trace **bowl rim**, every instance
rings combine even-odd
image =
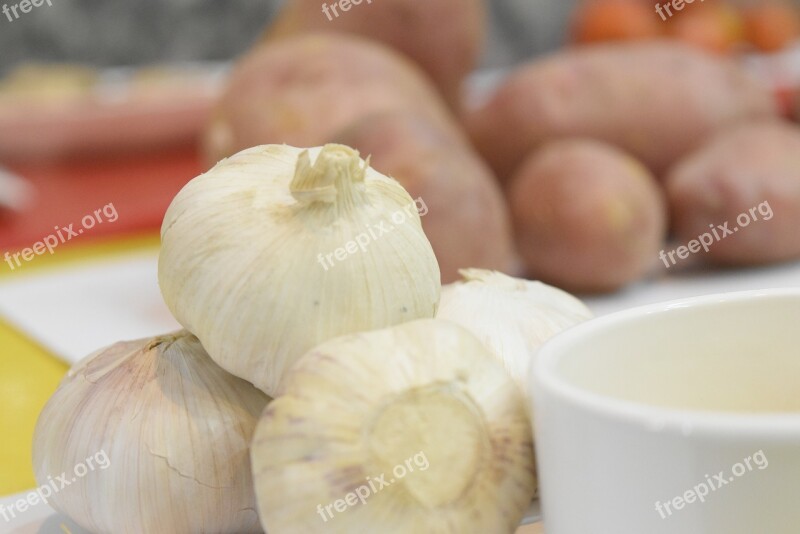
[[[671,300],[632,308],[597,317],[568,329],[550,339],[540,348],[529,369],[529,380],[532,386],[534,409],[547,395],[601,419],[616,421],[654,431],[702,436],[758,436],[780,441],[783,437],[796,442],[800,436],[800,413],[744,413],[740,412],[670,408],[621,399],[589,391],[571,383],[556,369],[571,346],[593,336],[597,333],[646,316],[673,313],[689,308],[723,306],[736,303],[788,299],[800,302],[800,287],[730,292]]]

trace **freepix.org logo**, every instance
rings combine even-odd
[[[32,11],[33,8],[38,8],[45,4],[52,7],[52,0],[23,0],[18,3],[9,5],[4,3],[0,9],[10,23],[18,19],[22,14],[26,14]]]
[[[370,226],[351,240],[327,254],[319,253],[317,257],[318,262],[326,271],[336,266],[336,262],[341,262],[360,251],[364,252],[371,243],[380,239],[383,235],[391,232],[411,218],[415,213],[422,217],[428,213],[428,208],[423,199],[419,197],[403,208],[391,214],[391,224],[387,221],[381,221],[377,224]]]
[[[317,512],[324,522],[334,518],[336,513],[342,513],[359,504],[366,505],[369,498],[375,494],[397,482],[416,471],[424,472],[429,468],[430,464],[424,452],[420,451],[396,466],[392,470],[393,477],[386,481],[387,475],[383,474],[373,477],[367,477],[364,484],[354,489],[354,491],[324,506],[320,503],[317,507]]]
[[[31,246],[15,253],[5,252],[4,261],[8,264],[12,271],[16,268],[22,266],[22,261],[28,262],[47,251],[52,255],[57,246],[79,236],[96,225],[105,222],[114,223],[118,218],[118,213],[112,202],[100,208],[95,210],[93,214],[88,214],[81,219],[81,227],[76,228],[74,223],[63,227],[55,226],[56,232],[45,237]]]
[[[8,523],[19,514],[40,503],[47,504],[50,497],[76,482],[80,478],[97,469],[105,470],[112,464],[105,450],[101,450],[93,455],[86,458],[84,462],[78,463],[73,469],[72,473],[65,472],[55,476],[47,476],[47,482],[17,501],[8,506],[0,505],[0,516]]]

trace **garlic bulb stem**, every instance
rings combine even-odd
[[[313,164],[308,150],[303,151],[298,158],[295,173],[290,185],[290,191],[295,200],[305,206],[316,202],[335,203],[343,208],[366,201],[366,191],[364,185],[365,176],[369,165],[369,160],[363,163],[358,152],[344,145],[329,144],[322,149]]]

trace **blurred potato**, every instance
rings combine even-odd
[[[669,41],[594,45],[555,54],[524,66],[515,71],[484,106],[468,114],[465,119],[467,129],[476,146],[502,180],[508,179],[527,154],[547,141],[568,137],[589,137],[618,146],[642,161],[658,176],[672,164],[715,132],[741,120],[777,116],[776,105],[770,92],[734,63],[705,53],[689,46]]]
[[[458,136],[462,135],[442,100],[426,77],[407,59],[378,43],[353,36],[338,34],[306,34],[255,48],[235,65],[225,90],[215,108],[204,138],[204,152],[208,162],[213,163],[244,149],[261,144],[287,144],[299,147],[319,146],[329,141],[338,131],[362,117],[378,112],[391,110],[421,114],[442,128]]]
[[[793,111],[793,117],[796,122],[800,123],[800,86],[794,92],[792,105]]]
[[[266,42],[309,31],[328,31],[350,33],[379,41],[401,52],[414,61],[429,75],[452,108],[458,108],[463,80],[477,65],[486,36],[486,7],[483,0],[320,0],[289,0],[274,23],[269,27],[265,35]],[[348,8],[343,11],[342,3]]]
[[[511,181],[509,195],[518,250],[531,276],[569,291],[580,292],[602,292],[615,290],[646,275],[656,262],[658,253],[666,237],[667,223],[666,202],[656,180],[641,163],[615,147],[591,140],[571,139],[552,142],[530,155]]]
[[[461,279],[457,269],[474,267],[509,272],[513,263],[510,218],[504,198],[495,178],[482,160],[461,139],[455,138],[422,117],[396,113],[384,113],[366,117],[335,136],[333,141],[354,147],[365,157],[369,156],[371,165],[379,171],[398,180],[415,199],[421,198],[427,212],[421,217],[423,228],[432,245],[440,266],[443,284]]]
[[[714,263],[725,265],[750,265],[771,263],[800,258],[800,127],[787,122],[771,121],[744,125],[719,135],[681,162],[670,174],[666,184],[671,208],[674,233],[684,244],[709,232],[715,239],[704,258]]]

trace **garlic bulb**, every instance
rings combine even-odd
[[[591,318],[593,314],[582,302],[568,293],[543,283],[514,278],[498,272],[476,269],[462,269],[463,281],[444,286],[437,318],[453,321],[465,327],[478,337],[504,366],[529,399],[528,372],[532,361],[540,346],[548,339],[563,330]]]
[[[273,395],[286,369],[307,350],[322,341],[348,333],[384,327],[419,318],[433,317],[440,293],[440,273],[431,246],[423,232],[415,202],[397,182],[372,170],[353,149],[338,144],[306,150],[286,146],[268,145],[249,149],[221,162],[210,171],[192,180],[174,199],[163,220],[159,280],[164,299],[180,324],[197,335],[213,359],[225,369]]]
[[[337,533],[372,532],[404,534],[411,533],[513,533],[533,497],[535,486],[532,434],[523,397],[502,367],[495,362],[485,347],[465,329],[446,321],[424,319],[381,330],[351,335],[328,341],[310,351],[289,371],[282,387],[282,395],[269,404],[256,428],[251,449],[255,486],[262,525],[268,532]]]
[[[82,527],[94,533],[161,533],[180,534],[261,532],[255,507],[248,448],[257,419],[269,399],[252,385],[223,371],[208,357],[196,337],[183,331],[153,339],[118,343],[93,354],[73,366],[39,416],[34,435],[33,459],[37,482],[48,490],[50,504]]]

